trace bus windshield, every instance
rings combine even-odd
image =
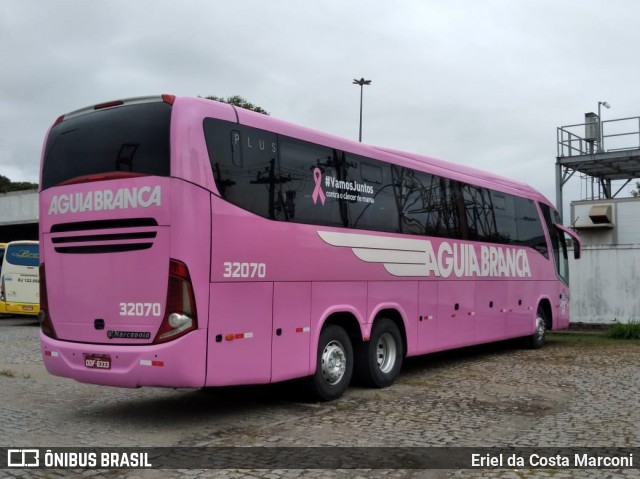
[[[79,177],[117,172],[163,176],[168,176],[170,172],[169,151],[169,131],[171,106],[161,101],[129,104],[128,105],[96,111],[89,114],[81,114],[72,117],[52,127],[46,144],[42,176],[42,190]]]

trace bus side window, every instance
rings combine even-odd
[[[514,198],[511,196],[500,192],[492,191],[491,195],[493,203],[497,233],[497,241],[501,243],[508,244],[515,242],[517,238],[517,233],[514,208]]]
[[[515,205],[517,240],[516,244],[534,248],[548,259],[548,249],[545,236],[543,231],[538,212],[533,201],[524,198],[514,197]]]
[[[494,241],[496,237],[496,223],[492,204],[490,191],[485,188],[466,184],[462,184],[462,193],[464,200],[465,210],[469,239],[477,241]]]
[[[349,209],[350,227],[378,231],[398,232],[398,213],[393,182],[390,165],[379,163],[375,160],[346,153],[345,165],[347,174],[346,178],[354,188],[349,192],[345,202]],[[359,170],[360,174],[356,174]]]
[[[459,211],[455,201],[456,197],[452,189],[452,181],[438,176],[406,168],[394,167],[394,181],[396,188],[401,232],[405,233],[454,238],[460,237],[459,224]]]
[[[206,118],[203,123],[206,142],[215,182],[218,190],[221,196],[226,199],[229,189],[236,184],[233,178],[235,167],[241,166],[240,148],[237,148],[237,153],[234,152],[234,139],[239,140],[239,132],[235,130],[232,123],[220,120],[210,118]],[[234,154],[238,156],[235,159]]]
[[[341,160],[336,151],[327,147],[285,137],[280,135],[280,173],[282,180],[279,186],[281,202],[285,204],[288,213],[287,220],[302,223],[335,226],[347,226],[347,220],[346,215],[340,204],[339,194],[343,191],[330,186],[343,179],[343,172],[341,166]]]
[[[224,199],[242,208],[266,218],[276,219],[276,186],[280,180],[277,162],[277,138],[275,134],[267,131],[238,125],[221,120],[205,119],[204,124],[206,142],[217,188]]]

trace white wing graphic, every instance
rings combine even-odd
[[[395,276],[415,277],[420,276],[428,276],[432,271],[437,274],[433,269],[428,267],[429,257],[434,255],[431,245],[427,240],[396,238],[373,235],[317,231],[320,238],[330,245],[340,247],[349,247],[358,258],[366,262],[377,263],[382,263],[387,272]]]

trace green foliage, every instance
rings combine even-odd
[[[254,111],[262,114],[269,115],[269,112],[258,106],[250,102],[244,98],[238,95],[234,95],[226,98],[214,96],[207,96],[204,98],[230,104],[242,108]]]
[[[607,330],[606,336],[613,339],[640,339],[640,321],[631,321],[628,323],[616,323]]]
[[[19,191],[26,190],[37,189],[38,185],[34,183],[26,182],[13,182],[8,178],[0,174],[0,193],[6,193],[14,191]]]
[[[602,333],[575,331],[557,331],[557,332],[548,332],[546,344],[551,345],[556,345],[576,347],[589,346],[587,347],[606,346],[616,343],[612,339],[608,338]]]
[[[632,197],[636,197],[636,198],[640,197],[640,182],[637,181],[636,184],[636,189],[631,191],[631,193]]]

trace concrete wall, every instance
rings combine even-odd
[[[633,320],[640,321],[640,245],[626,245],[622,246],[584,246],[581,260],[570,260],[571,307],[571,321],[575,323],[583,323],[606,324],[616,321],[626,323]]]
[[[570,260],[571,301],[571,321],[575,323],[609,324],[615,321],[626,323],[630,321],[640,321],[640,199],[632,198],[615,199],[573,202],[571,206],[572,222],[580,234],[583,244],[582,258],[578,261]],[[590,220],[589,213],[594,206],[610,206],[611,218],[610,223],[598,224]]]
[[[640,198],[623,198],[618,199],[579,201],[571,203],[571,209],[572,225],[579,230],[583,243],[591,245],[617,245],[640,244]],[[590,211],[596,206],[610,207],[611,215],[611,223],[598,225],[593,223],[589,216]]]
[[[17,224],[38,222],[38,195],[36,190],[28,190],[24,191],[12,192],[4,194],[0,194],[0,226]]]
[[[4,194],[0,193],[0,242],[4,242],[27,239],[34,240],[38,240],[38,195],[36,190],[28,190],[26,191],[13,192]]]

